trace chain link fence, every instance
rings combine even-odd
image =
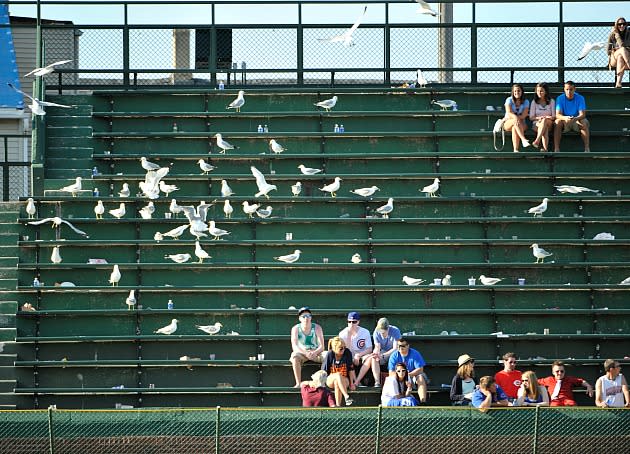
[[[432,453],[477,452],[488,454],[510,452],[526,454],[630,452],[630,409],[560,408],[523,408],[495,409],[484,414],[473,408],[428,407],[422,408],[338,408],[334,409],[272,408],[216,408],[211,409],[81,410],[0,411],[0,454],[47,452],[54,454],[85,453],[185,453],[208,454],[267,452],[293,454],[297,452],[312,452],[336,454],[343,451],[367,453],[397,454],[414,449]]]
[[[30,161],[28,152],[30,148],[30,135],[11,134],[7,135],[0,135],[0,200],[4,201],[17,200],[21,197],[27,196],[30,192]]]

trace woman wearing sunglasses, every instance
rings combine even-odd
[[[622,83],[625,70],[630,70],[630,32],[628,32],[627,25],[625,18],[621,17],[615,21],[612,31],[609,36],[608,43],[609,67],[615,70],[616,78],[615,88],[622,88]]]
[[[530,370],[522,373],[521,381],[521,385],[518,390],[518,396],[514,406],[549,406],[549,396],[545,387],[538,384],[538,380],[536,374]]]
[[[394,371],[394,375],[387,377],[383,386],[381,401],[382,406],[394,407],[407,406],[417,406],[418,404],[417,400],[413,397],[413,386],[408,373],[405,363],[400,362],[396,364]]]

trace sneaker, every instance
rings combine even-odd
[[[351,406],[354,402],[352,398],[348,397],[345,400],[346,407],[347,406]]]
[[[530,146],[530,142],[527,140],[523,140],[521,141],[523,148],[526,148]]]
[[[374,388],[381,388],[381,383],[378,383],[378,382],[374,384]]]

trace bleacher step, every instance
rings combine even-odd
[[[14,327],[10,328],[4,327],[0,327],[0,342],[3,341],[14,341],[16,337],[16,330]]]
[[[16,385],[16,380],[14,379],[9,379],[9,380],[2,378],[0,378],[0,394],[12,393]],[[4,373],[3,371],[4,367],[0,367],[0,377],[4,377]],[[8,367],[5,369],[9,369]],[[9,368],[12,369],[14,368]]]

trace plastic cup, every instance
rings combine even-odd
[[[518,285],[521,286],[525,285],[525,278],[518,278]]]
[[[468,281],[468,285],[471,286],[475,286],[476,284],[476,278],[469,278]]]
[[[259,353],[258,356],[258,360],[261,361],[265,359],[265,354],[263,353]]]
[[[434,285],[441,285],[441,278],[434,278]]]

